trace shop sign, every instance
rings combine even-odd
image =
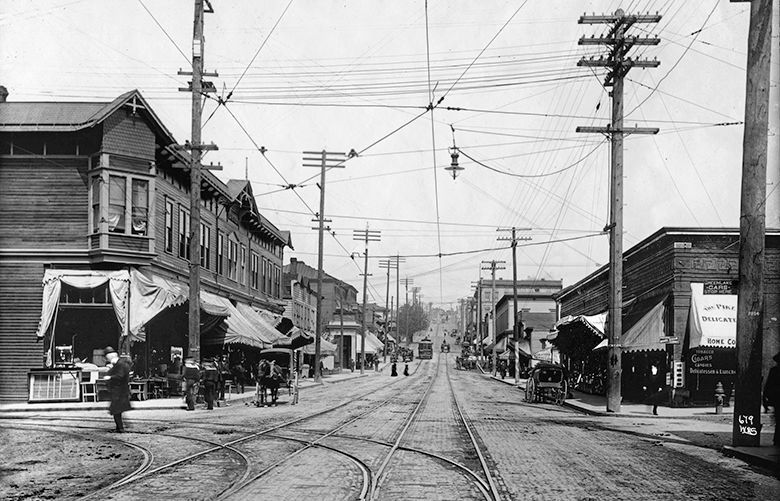
[[[703,285],[703,295],[729,295],[736,294],[737,290],[737,282],[733,280],[717,280],[713,281],[706,281]]]
[[[736,348],[737,296],[733,294],[716,294],[704,295],[704,283],[691,283],[690,330],[690,348],[701,346],[728,348]]]
[[[721,354],[717,355],[714,349],[698,349],[691,352],[690,357],[690,363],[689,370],[690,374],[707,375],[721,375],[732,376],[737,373],[735,368],[724,367],[723,356],[728,356],[733,354]]]

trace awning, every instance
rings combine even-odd
[[[320,341],[320,355],[335,355],[338,349],[337,345],[331,342],[321,338]],[[311,343],[303,347],[303,353],[309,355],[315,355],[315,344]]]
[[[92,289],[108,283],[112,306],[124,336],[128,334],[128,295],[130,283],[130,276],[127,270],[115,271],[68,270],[46,270],[42,281],[43,293],[41,316],[36,334],[39,339],[43,337],[51,324],[55,312],[59,306],[61,293],[62,283],[78,289]]]
[[[216,344],[241,344],[261,348],[268,348],[273,345],[264,338],[258,330],[254,327],[253,323],[243,316],[237,308],[226,298],[202,291],[200,296],[210,303],[223,307],[229,312],[229,316],[225,319],[224,326],[218,327],[217,331],[224,328],[224,339],[221,335],[216,336],[210,335],[213,332],[208,332],[203,335],[201,341],[203,345]]]
[[[690,348],[694,348],[699,346],[729,348],[736,348],[737,295],[727,294],[704,295],[702,283],[691,283],[691,298],[689,324],[690,328]]]
[[[591,330],[595,334],[601,337],[605,336],[605,328],[607,312],[603,312],[595,315],[586,315],[568,316],[558,321],[555,325],[555,329],[559,331],[561,327],[574,325],[579,323]],[[548,339],[554,339],[554,337],[548,337]]]
[[[279,331],[253,308],[246,303],[238,302],[236,306],[237,310],[251,323],[255,330],[257,335],[264,341],[269,344],[276,344],[288,339],[290,339]]]
[[[130,273],[130,336],[136,341],[145,341],[146,337],[143,327],[164,310],[170,307],[182,305],[189,300],[189,286],[154,275],[150,278],[133,268]],[[204,291],[200,292],[200,310],[214,317],[228,317],[230,313],[229,309],[210,300]]]
[[[560,351],[551,349],[552,348],[546,348],[546,349],[538,351],[533,354],[533,359],[536,360],[549,362],[554,363],[560,363]]]
[[[365,332],[365,353],[380,353],[384,349],[384,345],[374,334],[367,330]],[[359,335],[355,335],[356,345],[356,352],[359,353],[361,352],[361,339]]]
[[[297,327],[293,327],[287,334],[277,340],[274,344],[275,347],[279,347],[293,349],[297,349],[315,342],[315,335]]]
[[[623,352],[631,352],[665,350],[667,345],[659,340],[664,334],[664,316],[665,312],[664,301],[661,301],[647,313],[635,324],[623,334],[621,343]]]
[[[661,301],[647,313],[635,324],[622,335],[621,344],[622,352],[663,351],[666,349],[666,345],[660,339],[664,334],[664,314],[665,312],[664,301]],[[608,348],[609,340],[606,338],[593,348],[593,352]]]
[[[507,349],[498,357],[504,360],[514,360],[515,356],[515,342],[509,338]],[[519,341],[519,356],[527,358],[531,358],[530,351],[530,343],[527,339],[523,339]]]

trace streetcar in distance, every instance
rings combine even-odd
[[[433,344],[431,340],[427,338],[425,338],[418,343],[418,359],[433,359]]]

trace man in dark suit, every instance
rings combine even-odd
[[[109,408],[109,413],[113,415],[116,426],[115,432],[120,433],[124,432],[124,425],[122,417],[122,413],[131,409],[129,381],[130,373],[130,361],[124,357],[120,358],[114,349],[110,346],[105,348],[104,355],[111,366],[105,378],[111,397],[111,402]]]

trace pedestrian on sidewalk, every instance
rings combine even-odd
[[[405,364],[404,373],[403,371],[404,376],[409,376],[409,369],[408,364],[409,363]]]
[[[396,377],[398,376],[397,367],[397,363],[395,362],[393,362],[391,366],[391,377]]]
[[[774,411],[775,429],[773,439],[773,446],[780,446],[780,435],[778,423],[778,405],[780,405],[780,366],[776,365],[770,369],[763,391],[764,408],[768,413],[768,407],[772,406]],[[780,351],[772,358],[776,363],[780,364]]]
[[[191,411],[195,410],[195,401],[199,390],[200,370],[199,366],[192,357],[187,357],[185,360],[185,364],[183,370],[183,377],[185,381],[185,398],[187,406],[187,410]]]
[[[208,358],[204,360],[202,375],[202,380],[204,387],[204,396],[207,406],[207,410],[213,410],[217,390],[219,381],[219,372],[212,358]]]
[[[129,378],[130,374],[130,361],[126,358],[121,358],[112,347],[109,346],[104,349],[104,355],[111,366],[107,374],[103,379],[107,381],[107,385],[111,396],[111,402],[109,408],[109,413],[113,415],[116,427],[114,431],[121,434],[124,430],[124,425],[122,417],[122,413],[131,409],[130,398]]]

